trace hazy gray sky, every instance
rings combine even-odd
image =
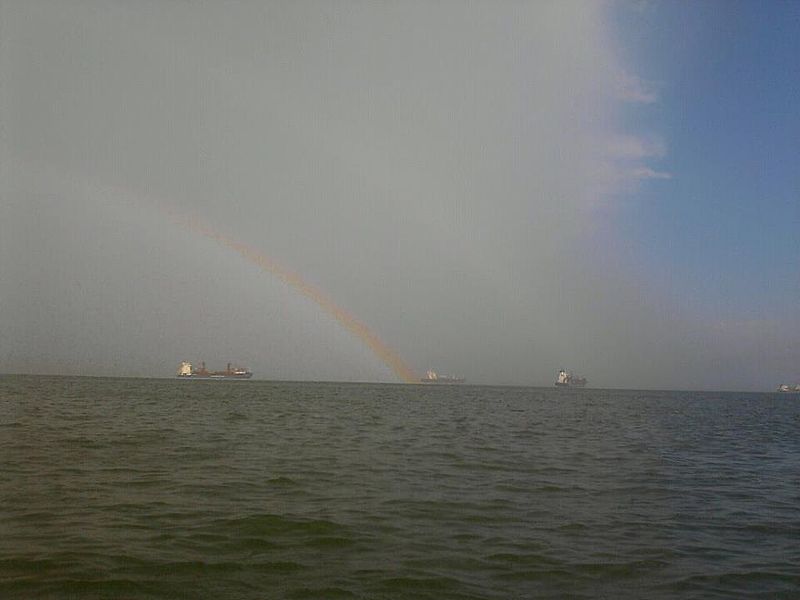
[[[298,273],[371,328],[420,372],[430,367],[480,383],[551,384],[558,367],[572,368],[600,387],[769,388],[800,362],[785,323],[713,321],[663,291],[658,278],[631,267],[615,218],[635,203],[637,190],[681,176],[657,166],[668,150],[658,132],[626,128],[626,112],[658,103],[657,87],[642,80],[624,62],[608,18],[608,5],[600,2],[0,2],[0,116],[2,120],[0,266],[0,371],[170,376],[184,359],[221,367],[230,360],[250,367],[259,378],[394,381],[394,375],[367,347],[309,300],[232,251],[168,219],[165,209],[200,219],[231,239],[242,241]]]

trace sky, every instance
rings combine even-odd
[[[796,56],[800,55],[800,4],[791,2],[273,2],[60,2],[0,0],[0,372],[169,377],[184,359],[222,369],[228,361],[249,366],[260,379],[398,382],[385,348],[421,375],[428,368],[483,384],[550,385],[562,366],[588,378],[592,387],[768,390],[800,379],[800,169],[800,116]],[[265,263],[294,274],[288,280]]]

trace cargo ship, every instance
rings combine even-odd
[[[792,385],[788,384],[782,384],[775,390],[779,393],[796,393],[800,394],[800,383]]]
[[[419,380],[423,383],[440,384],[459,384],[464,383],[465,379],[458,377],[444,375],[440,375],[431,369],[426,372],[426,375]]]
[[[555,382],[555,387],[576,387],[581,388],[586,386],[587,382],[586,378],[580,377],[567,372],[563,369],[560,369]]]
[[[252,376],[252,372],[244,368],[238,367],[233,367],[229,362],[225,371],[208,371],[203,361],[199,369],[194,368],[191,363],[186,361],[182,362],[177,374],[177,378],[206,379],[250,379]]]

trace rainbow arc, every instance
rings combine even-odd
[[[320,308],[332,317],[347,330],[356,336],[402,381],[406,383],[414,383],[420,381],[415,373],[401,357],[384,342],[365,324],[337,304],[326,294],[298,275],[252,247],[238,241],[231,239],[201,223],[196,219],[179,219],[173,213],[172,217],[189,229],[235,251],[248,261],[281,280],[299,293],[315,302]]]

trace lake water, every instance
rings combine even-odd
[[[0,598],[366,598],[800,598],[800,398],[770,394],[617,391],[494,387],[202,381],[0,376]]]

